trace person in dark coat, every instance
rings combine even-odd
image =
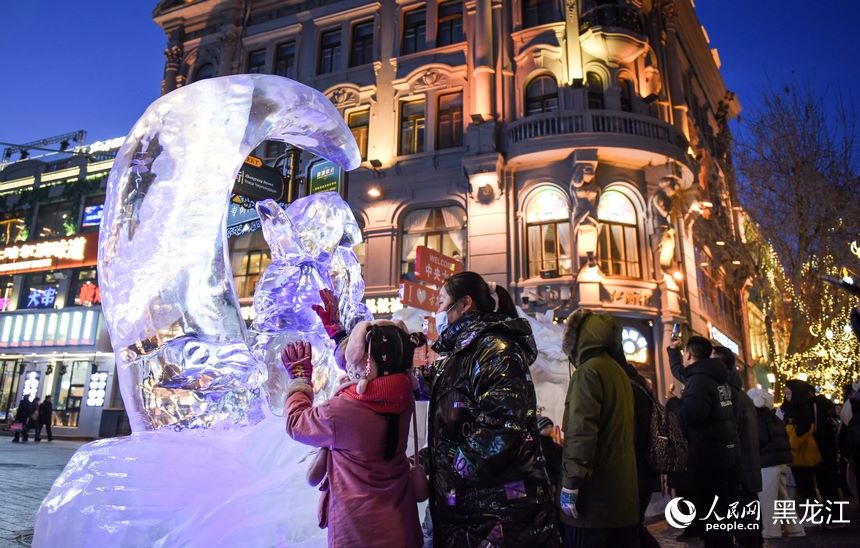
[[[788,465],[792,462],[792,455],[788,438],[784,424],[773,412],[773,396],[765,389],[755,388],[747,392],[755,407],[758,426],[762,489],[758,494],[763,522],[762,534],[764,539],[774,539],[781,538],[783,527],[789,536],[796,537],[805,536],[803,526],[790,520],[781,523],[774,520],[775,500],[790,500],[787,488]]]
[[[837,441],[834,427],[835,415],[834,405],[824,396],[816,396],[814,389],[808,382],[797,379],[786,381],[785,400],[781,407],[784,424],[794,425],[796,434],[800,437],[814,427],[814,437],[822,458],[821,462],[816,467],[804,467],[792,466],[791,470],[797,487],[797,494],[800,501],[815,501],[838,500],[838,482]]]
[[[46,428],[47,437],[49,442],[53,440],[52,431],[52,425],[53,411],[51,395],[46,395],[45,400],[39,406],[39,415],[35,432],[35,441],[41,441],[41,434],[42,426]]]
[[[634,396],[629,378],[613,355],[617,355],[621,346],[621,325],[610,316],[579,310],[566,320],[562,348],[575,367],[565,403],[563,468],[560,504],[562,511],[563,538],[565,547],[640,546],[639,513],[639,494],[634,439]]]
[[[434,546],[453,547],[488,545],[508,547],[521,546],[557,546],[559,542],[554,505],[538,434],[535,390],[528,370],[538,354],[528,321],[519,318],[509,294],[499,286],[493,291],[479,274],[462,271],[448,278],[441,288],[436,323],[439,337],[432,349],[443,357],[429,368],[422,381],[429,384],[430,401],[428,434],[430,489],[429,505],[432,517]]]
[[[728,383],[729,373],[722,360],[711,358],[713,348],[709,340],[699,336],[691,336],[687,343],[683,357],[684,376],[687,380],[682,398],[673,397],[667,403],[667,409],[678,414],[687,437],[689,453],[688,468],[695,483],[694,506],[706,515],[716,500],[715,514],[724,516],[728,511],[728,503],[734,500],[739,489],[738,454],[739,439],[731,387]],[[732,546],[732,533],[715,528],[707,531],[707,524],[703,535],[705,546]]]
[[[711,357],[720,359],[725,365],[729,374],[728,383],[731,387],[739,439],[738,466],[740,473],[740,488],[737,499],[740,507],[746,507],[758,499],[758,494],[762,489],[761,466],[759,451],[759,438],[757,413],[754,403],[744,390],[741,379],[736,367],[736,358],[731,349],[721,346],[714,346]],[[745,547],[759,547],[763,545],[760,521],[756,521],[754,515],[743,520],[747,527],[734,533],[738,545]],[[758,527],[748,527],[756,522]]]
[[[551,489],[553,501],[556,499],[559,491],[559,484],[561,476],[562,448],[556,441],[553,435],[554,427],[552,420],[545,416],[541,416],[537,418],[541,448],[544,458]]]
[[[14,437],[12,441],[16,443],[28,441],[28,433],[31,410],[31,404],[28,398],[24,396],[21,400],[18,405],[13,423],[19,423],[23,426],[19,432],[15,432]]]
[[[634,407],[634,442],[638,482],[640,547],[645,548],[659,547],[659,543],[645,526],[645,514],[653,493],[661,490],[660,474],[652,469],[648,462],[648,454],[650,450],[650,435],[651,415],[655,398],[645,378],[631,365],[627,361],[619,339],[618,345],[612,354],[630,380],[633,391]]]

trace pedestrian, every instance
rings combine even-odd
[[[414,384],[410,374],[416,340],[400,325],[388,321],[360,322],[347,337],[338,320],[336,299],[331,292],[324,292],[324,307],[316,307],[330,336],[338,342],[335,357],[349,377],[333,397],[319,405],[313,406],[311,348],[308,342],[299,341],[286,346],[281,356],[289,378],[285,408],[287,434],[299,442],[322,448],[326,475],[322,481],[319,511],[320,526],[328,528],[329,546],[398,547],[420,547],[423,541],[418,516],[416,495],[406,452],[407,439],[414,407]]]
[[[838,482],[837,443],[835,429],[835,410],[832,402],[824,396],[816,395],[814,389],[808,382],[797,379],[786,381],[784,401],[781,407],[793,453],[792,472],[797,488],[797,494],[800,502],[815,501],[838,500]]]
[[[562,449],[555,436],[555,426],[553,422],[549,417],[543,416],[539,416],[537,421],[540,437],[540,443],[546,466],[552,496],[552,500],[556,500],[559,493],[559,485],[561,477]]]
[[[620,331],[619,339],[613,349],[611,355],[621,366],[631,383],[634,403],[634,443],[638,484],[639,535],[641,548],[659,548],[659,544],[647,528],[645,524],[645,514],[653,493],[661,490],[660,474],[652,469],[647,460],[651,445],[651,419],[655,398],[645,378],[631,365],[627,361],[621,345]]]
[[[794,520],[774,520],[775,501],[790,500],[787,487],[788,466],[792,461],[792,455],[784,424],[774,413],[773,396],[766,389],[754,388],[747,392],[755,407],[758,426],[762,489],[759,493],[763,523],[762,535],[764,539],[780,539],[784,530],[789,537],[805,537],[803,526]]]
[[[35,434],[35,441],[41,441],[41,432],[43,425],[46,429],[47,437],[49,442],[53,440],[52,431],[53,408],[52,405],[51,395],[46,395],[44,401],[38,406],[39,414]]]
[[[31,402],[29,407],[30,415],[27,424],[27,429],[32,429],[34,432],[34,441],[40,441],[37,433],[39,418],[39,412],[41,399],[37,397]]]
[[[762,490],[761,467],[759,451],[759,437],[757,411],[754,403],[744,390],[741,379],[736,367],[736,357],[732,350],[723,346],[714,346],[710,357],[720,359],[724,364],[728,372],[728,383],[732,391],[739,444],[738,460],[737,467],[740,472],[740,481],[737,499],[740,508],[749,508],[758,503],[758,493]],[[734,534],[737,544],[743,547],[757,548],[763,545],[761,523],[757,518],[761,513],[754,513],[743,518],[744,528],[737,530]]]
[[[28,439],[29,422],[31,411],[31,404],[28,397],[24,396],[20,401],[18,405],[13,423],[15,431],[13,442],[18,443],[22,441],[27,443]]]
[[[851,387],[851,391],[846,399],[840,414],[840,419],[842,423],[842,431],[846,453],[849,463],[854,475],[855,483],[855,492],[860,501],[860,459],[860,378],[849,387]]]
[[[850,317],[850,324],[853,331],[858,340],[860,340],[860,302],[858,302],[856,306],[851,310]],[[860,494],[857,496],[860,497]]]
[[[738,492],[740,481],[738,467],[738,433],[731,387],[728,383],[729,372],[722,360],[711,358],[713,347],[709,340],[699,336],[692,336],[687,341],[682,360],[686,382],[681,399],[674,397],[667,402],[667,409],[677,413],[687,436],[689,449],[688,466],[695,485],[694,506],[705,518],[703,536],[706,546],[732,546],[732,534],[719,527],[716,516],[725,516],[728,512],[728,505]]]
[[[639,517],[640,509],[634,437],[634,396],[629,378],[613,355],[617,354],[621,341],[621,325],[609,316],[580,310],[567,317],[561,346],[575,368],[571,378],[565,405],[563,425],[564,443],[561,499],[563,540],[565,547],[607,547],[640,545]]]
[[[429,502],[432,516],[434,545],[438,547],[489,546],[558,546],[556,515],[538,433],[535,390],[528,369],[538,355],[529,322],[519,317],[508,292],[500,286],[491,286],[478,274],[466,271],[454,274],[445,281],[439,293],[436,327],[439,336],[432,349],[443,357],[428,368],[422,381],[429,386],[429,414],[428,439],[431,486]]]

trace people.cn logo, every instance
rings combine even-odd
[[[667,521],[672,527],[680,529],[688,527],[696,517],[696,509],[692,502],[680,497],[671,500],[667,505],[665,509],[665,517]],[[683,506],[686,510],[682,509]]]

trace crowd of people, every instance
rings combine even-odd
[[[653,494],[661,490],[661,473],[668,472],[668,485],[710,517],[693,521],[679,539],[701,537],[706,546],[761,546],[764,538],[805,535],[803,525],[773,520],[774,501],[791,499],[787,478],[792,475],[798,500],[838,500],[852,495],[843,474],[847,460],[855,471],[860,462],[860,381],[850,388],[841,411],[806,382],[794,378],[785,385],[785,402],[775,412],[772,392],[758,388],[744,391],[732,351],[699,336],[674,341],[666,348],[673,376],[685,387],[679,396],[671,387],[664,410],[646,380],[624,359],[621,325],[609,315],[580,310],[568,317],[561,343],[572,368],[561,430],[536,412],[536,397],[529,370],[537,352],[529,324],[519,316],[508,292],[470,271],[452,275],[440,290],[433,349],[442,358],[426,368],[413,368],[413,351],[427,342],[424,334],[408,332],[403,323],[383,320],[359,323],[349,333],[339,320],[337,298],[323,291],[323,305],[314,307],[336,347],[336,361],[346,374],[334,398],[313,406],[311,347],[301,340],[287,346],[282,358],[290,380],[286,405],[287,433],[296,440],[319,449],[307,477],[322,493],[319,508],[320,527],[327,527],[330,546],[560,546],[571,547],[660,546],[645,526],[645,513]],[[427,447],[407,458],[410,423],[416,440],[415,399],[428,399]],[[743,527],[733,532],[707,526],[734,509],[759,504],[760,511],[737,516]],[[656,425],[678,424],[681,439],[661,440]],[[417,504],[430,498],[422,527]]]
[[[45,427],[48,441],[53,441],[52,423],[53,409],[51,395],[47,395],[43,402],[37,397],[31,401],[27,395],[20,400],[10,427],[14,434],[13,443],[28,442],[30,429],[34,431],[34,441],[40,443],[42,430]]]

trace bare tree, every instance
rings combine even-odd
[[[834,312],[822,298],[823,289],[818,275],[840,266],[856,272],[860,263],[850,253],[849,245],[860,233],[860,185],[856,160],[857,144],[855,119],[836,94],[820,95],[811,86],[793,85],[779,90],[765,91],[760,109],[744,118],[735,146],[741,200],[751,217],[757,222],[763,236],[776,252],[784,270],[791,306],[780,308],[791,316],[785,319],[791,327],[787,350],[789,354],[806,350],[811,343],[807,319],[828,316]],[[834,106],[828,109],[828,99]]]

